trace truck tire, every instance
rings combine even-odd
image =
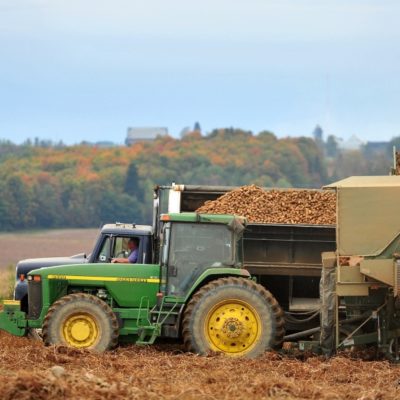
[[[212,351],[224,353],[229,356],[241,356],[249,358],[253,358],[263,354],[266,350],[281,346],[284,334],[284,314],[278,303],[269,291],[249,279],[232,277],[227,277],[212,281],[201,288],[192,298],[188,304],[184,313],[182,328],[182,334],[186,350],[204,355]]]
[[[118,341],[119,326],[117,318],[110,307],[103,301],[92,295],[81,293],[77,293],[64,296],[55,302],[49,309],[43,324],[43,340],[46,345],[55,344],[63,344],[72,347],[90,349],[98,352],[102,352],[115,347]]]

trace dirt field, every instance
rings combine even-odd
[[[400,399],[400,367],[391,366],[385,361],[374,362],[338,357],[328,360],[312,357],[302,360],[274,353],[268,353],[256,360],[231,359],[220,356],[201,357],[183,352],[178,344],[156,345],[152,347],[126,346],[101,355],[59,347],[43,347],[41,343],[0,333],[0,398],[4,400],[19,399],[157,399],[311,399]]]
[[[11,265],[15,266],[18,261],[22,259],[29,258],[58,256],[69,256],[84,252],[90,252],[100,230],[94,229],[66,229],[64,230],[54,230],[33,232],[13,233],[6,233],[0,234],[0,269],[3,269]]]
[[[62,347],[44,347],[42,343],[24,338],[18,338],[0,331],[0,399],[8,400],[49,399],[175,399],[294,399],[358,399],[367,400],[400,398],[400,367],[392,365],[385,361],[364,361],[368,354],[353,355],[353,359],[341,356],[328,360],[321,358],[268,353],[256,360],[231,359],[217,355],[206,357],[185,353],[180,343],[160,344],[150,347],[125,346],[101,355]],[[19,258],[52,255],[69,255],[90,249],[97,234],[97,230],[76,230],[17,235],[1,235],[0,265],[15,263]]]

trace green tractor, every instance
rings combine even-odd
[[[211,352],[221,352],[231,356],[256,357],[266,350],[280,345],[284,335],[284,315],[275,298],[263,287],[252,280],[247,270],[243,269],[242,234],[246,221],[240,217],[225,215],[202,215],[194,213],[170,214],[161,215],[159,259],[158,264],[90,264],[68,265],[37,269],[28,273],[28,312],[21,311],[20,301],[10,300],[4,302],[4,309],[0,316],[0,328],[15,335],[22,336],[32,329],[42,329],[44,344],[63,344],[69,346],[104,351],[112,348],[120,342],[129,342],[139,344],[152,344],[159,337],[182,338],[187,350],[201,354]]]

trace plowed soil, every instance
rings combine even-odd
[[[42,343],[24,338],[19,339],[0,331],[0,398],[4,400],[49,399],[233,399],[381,399],[400,399],[400,368],[383,361],[366,361],[340,356],[327,360],[316,357],[297,358],[270,352],[255,360],[233,359],[217,355],[203,357],[183,352],[180,344],[160,344],[149,347],[125,346],[103,354],[99,354],[62,347],[44,347]]]
[[[3,233],[0,234],[0,269],[7,267],[11,265],[15,266],[18,261],[27,258],[53,257],[58,256],[70,256],[80,253],[89,253],[92,249],[96,238],[99,233],[99,229],[62,229],[58,230],[52,230],[31,232]]]
[[[184,400],[217,399],[346,399],[354,400],[400,399],[400,368],[385,361],[368,361],[370,354],[341,355],[328,360],[313,356],[281,354],[270,352],[255,360],[233,359],[217,355],[202,357],[184,352],[181,343],[160,343],[150,347],[124,346],[103,354],[96,354],[89,351],[82,351],[59,346],[44,347],[43,343],[25,338],[19,338],[0,331],[0,400],[94,399],[180,399]],[[29,241],[30,257],[42,255],[66,255],[85,250],[83,242],[75,244],[72,253],[65,248],[66,238],[72,237],[68,232],[50,233],[54,240],[39,240],[44,246],[43,249]],[[17,251],[24,247],[16,243],[27,244],[32,235],[22,238],[17,234],[13,242],[10,237],[9,246],[15,246],[13,254],[17,260],[24,257]],[[88,232],[82,231],[80,238],[88,236]],[[92,241],[97,231],[93,231]],[[3,245],[3,255],[6,249]]]

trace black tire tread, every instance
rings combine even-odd
[[[45,317],[42,329],[44,345],[48,345],[52,344],[49,335],[49,325],[54,314],[56,312],[62,307],[69,303],[81,300],[84,300],[96,305],[99,306],[111,323],[112,335],[110,343],[107,349],[111,349],[115,347],[118,343],[119,330],[119,326],[118,321],[116,316],[110,307],[103,301],[97,297],[86,293],[74,293],[65,296],[59,299],[51,305]]]
[[[190,324],[194,308],[201,300],[205,294],[219,287],[227,285],[234,285],[241,286],[256,292],[262,297],[272,310],[274,320],[275,320],[274,344],[274,348],[281,347],[285,333],[284,324],[285,326],[284,313],[278,302],[271,293],[262,286],[249,279],[231,276],[217,279],[208,283],[199,289],[193,296],[189,302],[184,313],[182,328],[182,333],[185,349],[190,352],[196,352],[191,339]]]

